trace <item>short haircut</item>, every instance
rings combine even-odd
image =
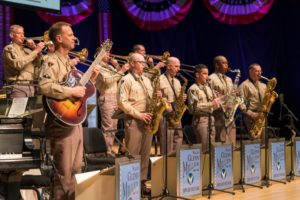
[[[204,64],[199,64],[195,65],[194,69],[194,73],[198,73],[199,72],[203,69],[208,69],[208,67]]]
[[[134,44],[132,51],[134,52],[138,52],[136,51],[140,50],[141,47],[143,47],[145,46],[141,44],[137,44],[135,46]]]
[[[257,63],[252,63],[251,66],[250,64],[248,69],[251,70],[256,66],[261,66]]]
[[[21,28],[24,29],[21,25],[14,24],[10,26],[10,33],[17,31],[16,30]]]
[[[56,40],[56,36],[62,33],[62,28],[63,26],[67,26],[71,27],[71,24],[64,22],[57,22],[55,23],[50,27],[49,32],[49,36],[50,40],[54,43],[56,49],[58,48],[58,44]]]

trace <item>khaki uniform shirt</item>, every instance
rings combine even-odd
[[[228,94],[230,93],[232,88],[233,88],[233,83],[231,78],[227,76],[220,73],[212,73],[209,77],[211,81],[212,90],[213,88],[218,94],[223,95]]]
[[[166,74],[164,74],[160,76],[160,88],[162,93],[162,97],[167,99],[169,103],[170,103],[174,102],[177,97],[179,96],[181,88],[181,84],[179,80],[177,78],[173,78],[174,87],[173,85],[173,87],[175,91],[176,95],[176,97],[173,90],[171,86],[172,82],[172,78],[170,77],[167,78],[168,75]],[[169,78],[169,82],[168,80]]]
[[[74,68],[70,65],[69,60],[69,58],[67,58],[62,55],[58,52],[54,52],[56,53],[49,54],[45,59],[42,65],[42,68],[40,76],[40,80],[39,84],[41,93],[44,95],[57,99],[63,99],[71,96],[71,92],[69,87],[62,85],[61,85],[65,80],[66,76],[71,69]]]
[[[38,69],[40,66],[40,62],[41,54],[36,53],[36,51],[33,51],[27,48],[21,47],[14,43],[12,43],[6,46],[5,47],[2,55],[4,70],[4,77],[5,79],[8,83],[13,81],[20,80],[33,80],[38,78]]]
[[[241,97],[246,100],[244,104],[241,105],[241,110],[245,110],[244,111],[247,109],[246,105],[248,106],[248,110],[252,111],[257,112],[262,101],[264,97],[266,89],[266,84],[262,83],[263,82],[258,81],[256,86],[248,79],[241,83],[241,84],[239,87],[239,92]]]
[[[199,115],[208,113],[212,113],[214,109],[212,101],[213,99],[213,94],[211,88],[206,85],[203,85],[199,83],[194,83],[188,90],[188,109],[190,113],[191,114],[195,115]],[[205,91],[206,89],[206,93]]]
[[[119,85],[117,95],[118,107],[125,113],[135,118],[139,118],[139,117],[141,113],[146,111],[146,109],[148,98],[152,98],[153,90],[151,83],[151,82],[147,77],[143,76],[139,76],[135,74],[134,73],[135,77],[131,74],[133,73],[128,73],[127,75],[123,77],[119,83]],[[139,78],[142,80],[137,80]],[[143,83],[141,85],[140,81]]]
[[[121,79],[124,74],[125,73],[118,72],[118,70],[112,66],[107,64],[105,65],[101,65],[99,74],[96,81],[96,87],[98,90],[100,94],[109,93],[111,93],[116,94],[117,92],[118,81]]]

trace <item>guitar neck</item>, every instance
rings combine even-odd
[[[93,71],[97,65],[102,59],[103,58],[106,51],[105,50],[101,50],[101,51],[97,56],[88,69],[83,75],[79,82],[81,84],[79,85],[85,86],[90,79],[93,73]]]

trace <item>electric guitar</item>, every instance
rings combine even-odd
[[[75,126],[82,123],[86,119],[87,113],[87,99],[92,96],[95,92],[95,88],[94,84],[90,81],[93,71],[97,64],[99,64],[106,52],[110,51],[112,44],[111,40],[106,40],[102,45],[101,49],[97,56],[88,69],[84,74],[80,71],[74,69],[69,72],[66,77],[66,81],[62,85],[69,87],[82,86],[86,86],[85,96],[81,98],[69,98],[61,100],[58,100],[47,96],[43,96],[43,102],[45,109],[50,116],[54,118],[56,122],[63,126]]]

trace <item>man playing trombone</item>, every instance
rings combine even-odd
[[[11,98],[18,97],[23,97],[34,96],[35,90],[32,84],[33,80],[37,80],[38,76],[39,68],[41,64],[41,53],[40,53],[45,46],[44,42],[40,42],[36,44],[30,39],[25,40],[24,31],[23,27],[15,24],[10,26],[10,33],[11,43],[5,47],[2,56],[4,68],[4,77],[6,84],[12,85],[16,84],[12,89],[10,96]],[[28,48],[24,48],[24,42],[26,42],[25,44]]]
[[[107,150],[107,156],[115,157],[115,155],[112,150],[114,142],[114,137],[116,130],[117,132],[117,127],[118,119],[113,119],[112,116],[114,112],[117,108],[117,88],[118,82],[129,68],[129,64],[125,63],[121,68],[116,60],[110,58],[110,53],[106,52],[102,60],[99,64],[100,64],[100,72],[97,78],[96,83],[96,87],[99,93],[98,102],[99,109],[101,117],[101,128],[106,142]]]

